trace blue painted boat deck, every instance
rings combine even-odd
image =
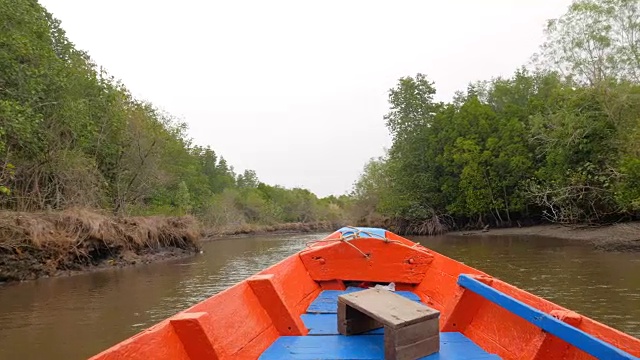
[[[268,360],[277,359],[291,359],[362,360],[384,359],[384,349],[383,328],[377,329],[361,335],[344,336],[339,334],[337,328],[337,297],[341,294],[364,290],[359,288],[349,288],[345,291],[327,290],[320,293],[308,308],[307,313],[302,315],[302,319],[309,332],[308,336],[281,336],[261,355],[260,359]],[[497,355],[489,354],[462,334],[455,332],[440,333],[440,352],[421,358],[428,360],[458,360],[462,359],[477,360],[501,359]],[[419,296],[411,292],[397,291],[398,294],[415,301],[420,302]]]

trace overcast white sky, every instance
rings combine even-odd
[[[150,101],[188,123],[191,136],[198,145],[209,145],[239,171],[255,169],[261,181],[291,187],[306,187],[320,196],[349,192],[368,159],[382,155],[390,140],[383,118],[388,109],[387,92],[400,77],[423,72],[436,82],[439,99],[448,100],[456,90],[465,89],[469,82],[513,73],[515,69],[526,63],[542,41],[545,20],[561,16],[571,0],[334,1],[261,1],[39,0],[60,21],[69,38],[115,77],[122,80],[136,97]]]

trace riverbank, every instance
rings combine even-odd
[[[108,268],[138,265],[193,255],[200,252],[200,242],[226,238],[270,234],[288,234],[333,231],[341,226],[331,222],[291,223],[272,225],[249,224],[203,229],[195,218],[190,216],[176,217],[159,216],[139,217],[116,217],[98,213],[92,210],[75,209],[56,213],[24,213],[0,211],[0,282],[31,280],[42,277],[69,275]],[[598,227],[572,227],[553,225],[491,229],[484,231],[461,231],[448,233],[453,235],[474,236],[507,236],[530,235],[557,238],[589,243],[599,250],[607,251],[640,252],[640,222]]]
[[[448,233],[452,235],[477,236],[542,236],[588,243],[599,250],[607,251],[640,252],[640,222],[629,222],[597,227],[574,227],[555,225],[540,225],[528,227],[521,227],[490,229],[483,231],[463,231]]]
[[[196,218],[189,216],[178,217],[158,216],[134,217],[116,217],[85,209],[73,209],[61,212],[47,212],[33,213],[0,211],[0,282],[32,280],[43,277],[70,275],[110,268],[144,264],[193,255],[200,252],[200,241],[268,234],[294,234],[337,230],[339,226],[330,222],[290,223],[267,225],[245,224],[203,229]]]
[[[62,212],[50,213],[38,213],[0,212],[0,281],[18,281],[78,273],[119,266],[120,267],[152,262],[194,254],[200,251],[199,241],[201,234],[197,220],[191,216],[179,217],[152,216],[148,217],[114,217],[87,210],[75,209]]]
[[[342,226],[329,222],[314,222],[310,223],[287,223],[271,225],[245,224],[220,227],[207,229],[203,231],[203,236],[204,240],[214,240],[231,237],[239,237],[256,235],[275,234],[288,234],[305,233],[327,231],[334,231]]]

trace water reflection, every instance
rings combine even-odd
[[[66,278],[44,279],[28,283],[0,285],[0,359],[83,359],[124,339],[155,323],[212,295],[302,249],[307,241],[319,238],[325,234],[310,235],[266,236],[224,240],[205,243],[204,253],[187,259],[126,269],[117,269]],[[640,336],[640,260],[635,254],[617,254],[596,252],[587,247],[547,238],[447,237],[415,238],[425,245],[513,284],[636,336]]]

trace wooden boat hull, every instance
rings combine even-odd
[[[497,358],[508,359],[634,359],[640,356],[640,340],[550,302],[383,229],[343,228],[297,253],[222,292],[211,297],[94,356],[91,360],[124,359],[260,359],[285,358],[366,359],[381,358],[378,347],[382,335],[373,334],[344,337],[334,332],[335,312],[322,312],[323,306],[332,309],[338,294],[377,284],[394,283],[397,291],[440,311],[441,353],[427,359]]]

